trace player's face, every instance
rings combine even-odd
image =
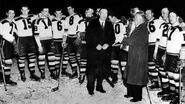
[[[176,14],[173,12],[172,11],[169,15],[169,19],[171,24],[175,24],[176,23],[178,19]]]
[[[13,19],[15,15],[15,14],[14,10],[9,10],[7,14],[7,16],[9,19]]]
[[[28,15],[29,11],[28,7],[22,7],[21,11],[23,15]]]
[[[56,18],[61,18],[62,16],[62,12],[61,11],[57,11],[55,12]]]
[[[147,10],[145,13],[146,17],[147,20],[151,20],[153,18],[153,14],[151,10]]]
[[[134,22],[137,27],[141,22],[142,20],[142,16],[138,14],[136,14],[134,18]]]
[[[68,8],[67,6],[67,10],[70,16],[71,15],[74,13],[74,7],[73,9],[70,5]]]
[[[85,11],[85,17],[92,17],[93,15],[91,12],[87,11]]]
[[[166,20],[168,18],[169,12],[167,9],[163,9],[161,13],[163,19]]]
[[[108,13],[107,9],[101,9],[100,12],[100,19],[104,21],[107,19]]]
[[[49,9],[48,8],[44,8],[42,12],[42,15],[46,17],[49,15]]]

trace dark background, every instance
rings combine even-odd
[[[59,8],[63,8],[64,13],[66,14],[66,7],[69,3],[70,4],[74,5],[78,13],[84,14],[84,9],[88,7],[91,7],[95,9],[98,7],[105,7],[109,9],[114,10],[117,14],[122,15],[128,18],[130,16],[129,14],[130,8],[137,6],[138,7],[142,10],[146,10],[146,9],[150,8],[154,9],[155,17],[159,18],[158,17],[161,13],[161,9],[164,7],[168,7],[171,11],[175,11],[179,16],[183,18],[185,17],[185,13],[182,11],[185,11],[185,5],[182,0],[181,1],[175,0],[0,0],[0,19],[4,18],[7,16],[5,14],[8,9],[14,9],[16,13],[16,15],[17,17],[20,13],[20,9],[22,5],[26,5],[29,6],[30,10],[30,13],[37,13],[41,11],[43,7],[49,7],[50,9],[50,13],[52,14],[55,9],[61,7]]]

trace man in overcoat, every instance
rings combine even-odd
[[[125,45],[129,45],[128,58],[128,63],[124,73],[124,78],[126,79],[127,87],[127,95],[124,96],[126,97],[132,97],[134,98],[129,101],[134,102],[136,102],[142,100],[142,87],[148,84],[148,71],[147,67],[148,55],[148,32],[145,21],[144,13],[140,12],[137,12],[134,18],[134,22],[136,26],[136,27],[128,38],[124,38],[122,42],[124,46]]]

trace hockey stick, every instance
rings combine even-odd
[[[63,58],[64,52],[64,46],[62,50],[61,62],[60,66],[58,79],[58,83],[57,87],[53,88],[52,89],[51,91],[53,92],[59,90],[60,84],[60,80],[62,67]]]
[[[146,88],[148,96],[150,103],[151,104],[152,104],[151,98],[149,93],[148,86],[146,84]]]
[[[2,63],[3,59],[3,51],[1,47],[0,50],[0,62],[3,76],[4,88],[6,92],[7,90],[6,83],[4,70],[3,61]]]
[[[181,90],[182,92],[181,87],[181,70],[184,68],[182,67],[184,66],[180,65],[179,70],[179,104],[181,104]],[[182,64],[183,64],[183,63],[182,62]]]

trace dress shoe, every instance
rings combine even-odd
[[[126,94],[128,95],[124,95],[125,98],[129,98],[133,96]]]
[[[92,91],[88,91],[89,95],[94,95],[94,92]]]
[[[107,92],[103,89],[96,89],[96,91],[98,91],[102,93],[106,93]]]
[[[140,98],[134,98],[129,101],[131,102],[137,102],[143,100]]]

